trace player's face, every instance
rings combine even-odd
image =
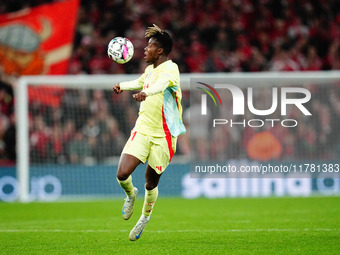
[[[152,64],[156,62],[159,57],[161,52],[161,47],[160,49],[159,44],[155,38],[150,38],[147,46],[144,48],[145,52],[144,51],[145,56],[144,58],[148,64]]]

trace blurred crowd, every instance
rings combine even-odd
[[[139,0],[135,1],[109,0],[99,1],[91,0],[82,1],[80,7],[73,49],[68,74],[95,74],[142,73],[146,66],[143,57],[146,41],[144,37],[145,28],[154,23],[171,32],[174,39],[174,46],[170,58],[178,64],[182,73],[225,72],[294,71],[340,70],[340,6],[337,0],[218,0],[214,1],[194,0]],[[119,155],[137,116],[138,105],[132,102],[129,91],[118,96],[106,91],[86,91],[64,90],[60,107],[51,107],[37,103],[30,105],[30,145],[32,162],[68,163],[103,162],[108,158]],[[302,121],[298,128],[289,131],[278,128],[266,130],[283,142],[280,155],[281,159],[308,158],[322,154],[325,158],[334,156],[336,146],[340,147],[337,133],[339,122],[328,116],[339,116],[339,87],[320,89],[319,99],[313,99],[312,109],[317,116],[311,124]],[[15,121],[13,109],[13,92],[10,79],[0,83],[0,159],[15,161]],[[212,133],[210,149],[197,152],[203,158],[207,153],[216,158],[221,148],[229,151],[230,157],[239,158],[247,156],[247,146],[251,137],[258,131],[248,128],[241,129],[235,132],[222,129]],[[106,56],[107,43],[116,36],[126,36],[133,42],[135,49],[134,57],[129,63],[122,65],[115,64]],[[8,0],[0,2],[0,14],[11,12],[53,1],[33,0]],[[188,126],[188,134],[180,137],[178,145],[178,155],[189,154],[189,135],[191,131]],[[189,93],[184,93],[183,103],[185,116],[189,111]],[[230,139],[226,141],[220,141],[218,132],[227,132]],[[198,141],[197,148],[201,148],[199,144],[205,141]]]
[[[320,1],[290,0],[234,0],[200,1],[140,0],[138,1],[85,1],[80,10],[74,51],[70,67],[70,73],[87,73],[91,74],[104,73],[141,73],[145,67],[143,59],[144,48],[146,44],[144,33],[146,27],[154,23],[171,32],[174,39],[174,47],[171,57],[179,66],[182,73],[200,72],[271,71],[323,70],[340,69],[340,6],[337,0]],[[115,36],[125,36],[132,40],[135,47],[135,55],[132,61],[126,65],[113,65],[106,56],[107,43]]]
[[[39,103],[31,104],[29,109],[30,113],[30,138],[31,158],[32,162],[41,163],[56,163],[63,164],[67,163],[78,164],[109,163],[112,157],[120,155],[122,149],[128,137],[137,117],[138,109],[137,103],[132,103],[132,98],[131,93],[127,92],[118,95],[106,90],[82,90],[68,89],[64,91],[60,107],[50,107]]]
[[[139,0],[135,1],[109,0],[102,1],[89,0],[81,1],[71,63],[68,73],[75,74],[83,73],[92,74],[141,73],[145,66],[143,59],[144,48],[146,44],[144,36],[145,28],[154,23],[171,32],[175,40],[174,47],[171,57],[180,67],[180,72],[232,72],[239,71],[248,72],[257,71],[336,70],[340,69],[340,34],[339,30],[340,22],[340,6],[337,0],[217,0],[213,1],[195,0]],[[115,65],[107,57],[106,52],[108,41],[117,36],[126,36],[132,41],[135,47],[135,56],[127,65]],[[55,0],[9,0],[0,2],[0,14],[22,9],[28,6],[35,6]]]

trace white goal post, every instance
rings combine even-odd
[[[30,154],[29,149],[29,111],[28,86],[60,86],[73,89],[101,89],[112,90],[112,86],[118,82],[136,79],[140,75],[64,75],[66,76],[56,75],[52,76],[48,75],[43,76],[23,76],[18,79],[15,89],[15,103],[17,135],[17,178],[19,185],[19,202],[30,202],[29,191]],[[224,78],[231,84],[236,81],[245,86],[254,86],[257,84],[270,82],[271,86],[274,84],[280,86],[280,84],[291,85],[310,83],[317,84],[323,84],[329,82],[340,82],[340,71],[322,71],[318,72],[283,72],[239,73],[213,73],[205,74],[201,73],[181,74],[181,86],[182,90],[190,90],[190,78]]]

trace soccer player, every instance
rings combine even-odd
[[[132,241],[139,239],[145,227],[149,221],[153,208],[158,196],[158,184],[161,176],[170,162],[175,152],[177,137],[181,134],[185,133],[185,128],[182,122],[182,114],[180,80],[178,66],[170,60],[168,60],[168,56],[172,49],[173,41],[169,34],[155,25],[146,30],[145,36],[148,40],[148,43],[144,50],[145,60],[149,64],[145,70],[144,74],[134,81],[122,82],[112,88],[118,94],[125,90],[142,90],[139,93],[133,94],[133,98],[137,101],[141,102],[137,121],[123,150],[120,159],[117,172],[117,178],[118,182],[125,192],[127,196],[122,211],[122,215],[125,220],[129,219],[133,213],[135,200],[138,192],[137,188],[133,186],[131,174],[139,164],[148,161],[146,168],[145,179],[145,197],[141,216],[129,235],[129,239]]]

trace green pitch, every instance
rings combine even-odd
[[[122,200],[87,202],[11,204],[0,203],[0,254],[159,254],[340,254],[340,197],[284,198],[240,199],[207,199],[187,200],[176,198],[160,198],[156,203],[153,215],[140,240],[133,242],[128,240],[129,232],[139,218],[142,205],[141,199],[136,202],[135,211],[130,220],[124,221],[121,217]]]

